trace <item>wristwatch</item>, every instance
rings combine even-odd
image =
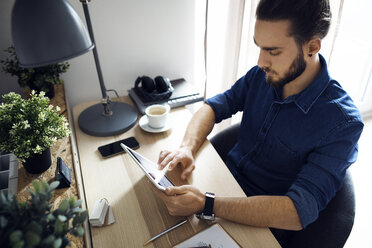
[[[205,204],[203,212],[199,213],[196,214],[196,217],[200,219],[210,220],[214,220],[215,218],[215,216],[213,212],[214,203],[215,195],[214,193],[207,192],[205,193],[206,201],[205,199]]]

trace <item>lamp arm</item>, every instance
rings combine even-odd
[[[110,110],[108,105],[109,101],[109,99],[107,95],[107,91],[105,86],[101,68],[99,59],[98,55],[97,46],[95,42],[92,25],[89,12],[88,5],[88,1],[86,0],[81,0],[87,25],[88,30],[90,37],[92,41],[95,45],[93,49],[93,53],[97,72],[101,90],[102,96],[102,103],[104,107],[104,115],[112,115],[112,111]]]

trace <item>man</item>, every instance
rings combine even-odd
[[[331,16],[328,0],[261,0],[257,8],[254,41],[260,50],[258,65],[254,67],[228,90],[207,100],[203,107],[195,114],[190,122],[180,148],[174,151],[162,151],[159,156],[159,169],[169,165],[169,171],[179,164],[183,167],[182,178],[189,176],[195,167],[194,156],[215,124],[239,111],[243,111],[238,141],[229,153],[226,164],[231,172],[247,195],[243,198],[232,198],[216,195],[214,202],[196,188],[190,185],[167,188],[165,193],[159,193],[171,215],[187,216],[205,211],[206,201],[216,216],[244,224],[261,227],[270,227],[289,230],[301,230],[317,219],[319,211],[323,210],[342,185],[346,170],[357,158],[357,142],[364,127],[359,112],[350,98],[337,81],[330,78],[324,58],[318,53],[321,48],[321,41],[328,32]]]

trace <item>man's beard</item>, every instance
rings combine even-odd
[[[266,67],[262,69],[266,72],[266,82],[271,86],[277,88],[281,87],[297,78],[299,76],[303,73],[306,67],[306,63],[303,57],[303,52],[301,51],[293,62],[283,78],[279,78],[277,81],[272,78],[273,77],[268,75],[268,72],[270,72],[277,75],[277,72],[273,71]]]

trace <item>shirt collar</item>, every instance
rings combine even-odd
[[[324,58],[320,53],[319,55],[321,66],[321,70],[317,76],[314,80],[306,89],[301,92],[296,96],[294,101],[299,108],[306,114],[307,114],[310,109],[319,97],[327,87],[330,80],[327,64]]]
[[[306,115],[312,106],[327,87],[330,80],[329,72],[328,71],[327,64],[323,56],[320,53],[319,55],[321,66],[321,70],[317,76],[311,84],[304,90],[298,94],[289,97],[281,103],[288,103],[293,101]],[[276,92],[277,97],[281,96],[282,88],[278,89],[275,89],[275,94]]]

